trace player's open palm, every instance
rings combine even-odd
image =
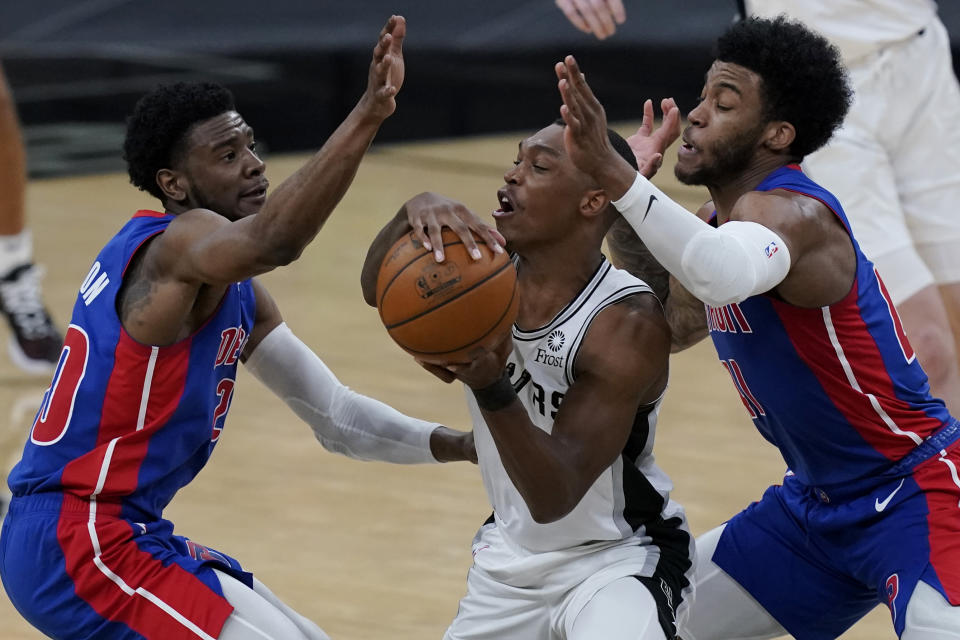
[[[580,170],[595,177],[615,152],[610,145],[607,135],[607,121],[604,109],[592,92],[574,57],[567,55],[563,62],[556,63],[555,68],[558,79],[558,85],[563,101],[561,108],[561,115],[566,125],[564,133],[564,146],[571,159]]]
[[[382,120],[390,116],[396,109],[395,98],[402,86],[405,74],[405,66],[402,47],[406,32],[406,25],[404,16],[392,16],[381,31],[374,50],[368,76],[368,84],[364,97],[364,101],[374,116]]]
[[[672,97],[661,100],[662,119],[660,128],[655,128],[653,104],[649,99],[644,102],[642,122],[640,127],[627,140],[637,161],[639,172],[648,179],[653,177],[659,169],[662,163],[665,150],[679,137],[681,131],[680,120],[680,111]]]

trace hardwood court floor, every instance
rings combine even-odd
[[[335,640],[440,640],[463,595],[473,533],[490,513],[476,466],[461,464],[406,467],[358,462],[324,451],[306,425],[241,368],[228,426],[206,470],[175,498],[166,515],[177,524],[177,532],[233,555],[298,611],[319,623]],[[519,133],[500,136],[375,148],[364,161],[352,187],[324,229],[298,262],[263,277],[293,330],[322,357],[344,383],[408,413],[463,429],[469,426],[460,385],[446,386],[426,373],[389,340],[374,310],[364,305],[359,290],[359,272],[367,245],[380,227],[405,199],[423,190],[436,190],[461,200],[483,215],[497,206],[495,192],[515,155]],[[671,387],[661,413],[656,449],[658,461],[677,486],[673,496],[685,506],[695,535],[722,523],[782,476],[784,465],[776,451],[757,434],[709,343],[672,357]],[[135,209],[155,207],[154,200],[130,187],[122,174],[38,181],[30,184],[28,203],[39,259],[48,266],[45,293],[59,323],[66,323],[78,288],[96,252]],[[0,456],[16,458],[47,380],[24,378],[0,353]],[[19,617],[6,597],[0,597],[0,640],[22,640],[41,637]],[[843,637],[847,640],[894,638],[886,608],[879,608]],[[684,204],[694,209],[706,199],[704,191],[678,185],[672,175],[673,151],[656,182]],[[304,156],[270,158],[267,171],[275,186],[303,162]]]

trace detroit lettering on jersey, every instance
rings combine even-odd
[[[752,333],[752,329],[743,311],[738,303],[732,303],[719,308],[712,307],[708,305],[705,305],[708,329],[711,332]]]

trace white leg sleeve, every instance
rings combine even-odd
[[[223,640],[330,640],[329,636],[318,627],[298,614],[293,619],[289,614],[293,611],[284,605],[282,610],[256,590],[258,585],[276,599],[270,591],[256,580],[253,590],[234,578],[219,571],[215,571],[225,597],[234,609],[224,624],[218,639]]]
[[[764,640],[788,635],[785,629],[741,586],[711,560],[725,524],[698,537],[696,541],[696,558],[694,570],[694,598],[689,607],[687,619],[679,621],[681,625],[677,635],[685,640]]]
[[[593,640],[601,638],[605,640],[665,640],[665,634],[659,622],[657,606],[653,597],[644,585],[634,577],[624,577],[616,580],[598,591],[579,613],[568,636],[568,640]]]
[[[323,362],[301,341],[290,330],[285,323],[281,323],[260,342],[245,363],[246,368],[290,407],[297,415],[311,426],[319,442],[328,450],[361,460],[376,460],[397,463],[418,463],[437,462],[430,450],[430,435],[439,425],[409,417],[378,401],[354,392],[340,382]]]
[[[772,289],[786,277],[791,265],[789,250],[782,238],[765,226],[749,221],[732,221],[714,228],[672,200],[639,173],[632,186],[614,205],[635,231],[656,259],[694,295],[711,306],[720,307]]]
[[[905,627],[900,640],[960,640],[960,607],[951,606],[938,591],[921,581],[917,585],[909,601],[906,612]]]

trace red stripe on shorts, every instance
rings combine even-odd
[[[944,456],[939,455],[928,460],[914,471],[914,479],[925,493],[929,512],[927,518],[929,532],[930,562],[942,586],[951,605],[960,606],[960,487],[955,473],[960,472],[960,446],[956,446]]]
[[[161,640],[216,638],[233,608],[226,599],[215,592],[196,576],[175,563],[166,565],[137,546],[129,522],[102,513],[117,510],[98,504],[95,534],[101,550],[100,563],[95,562],[94,542],[87,524],[90,515],[82,513],[74,504],[69,511],[64,510],[58,523],[57,535],[65,558],[67,574],[72,578],[77,595],[88,603],[99,614],[109,620],[123,623],[146,638]],[[68,495],[64,499],[73,503],[87,502]]]

